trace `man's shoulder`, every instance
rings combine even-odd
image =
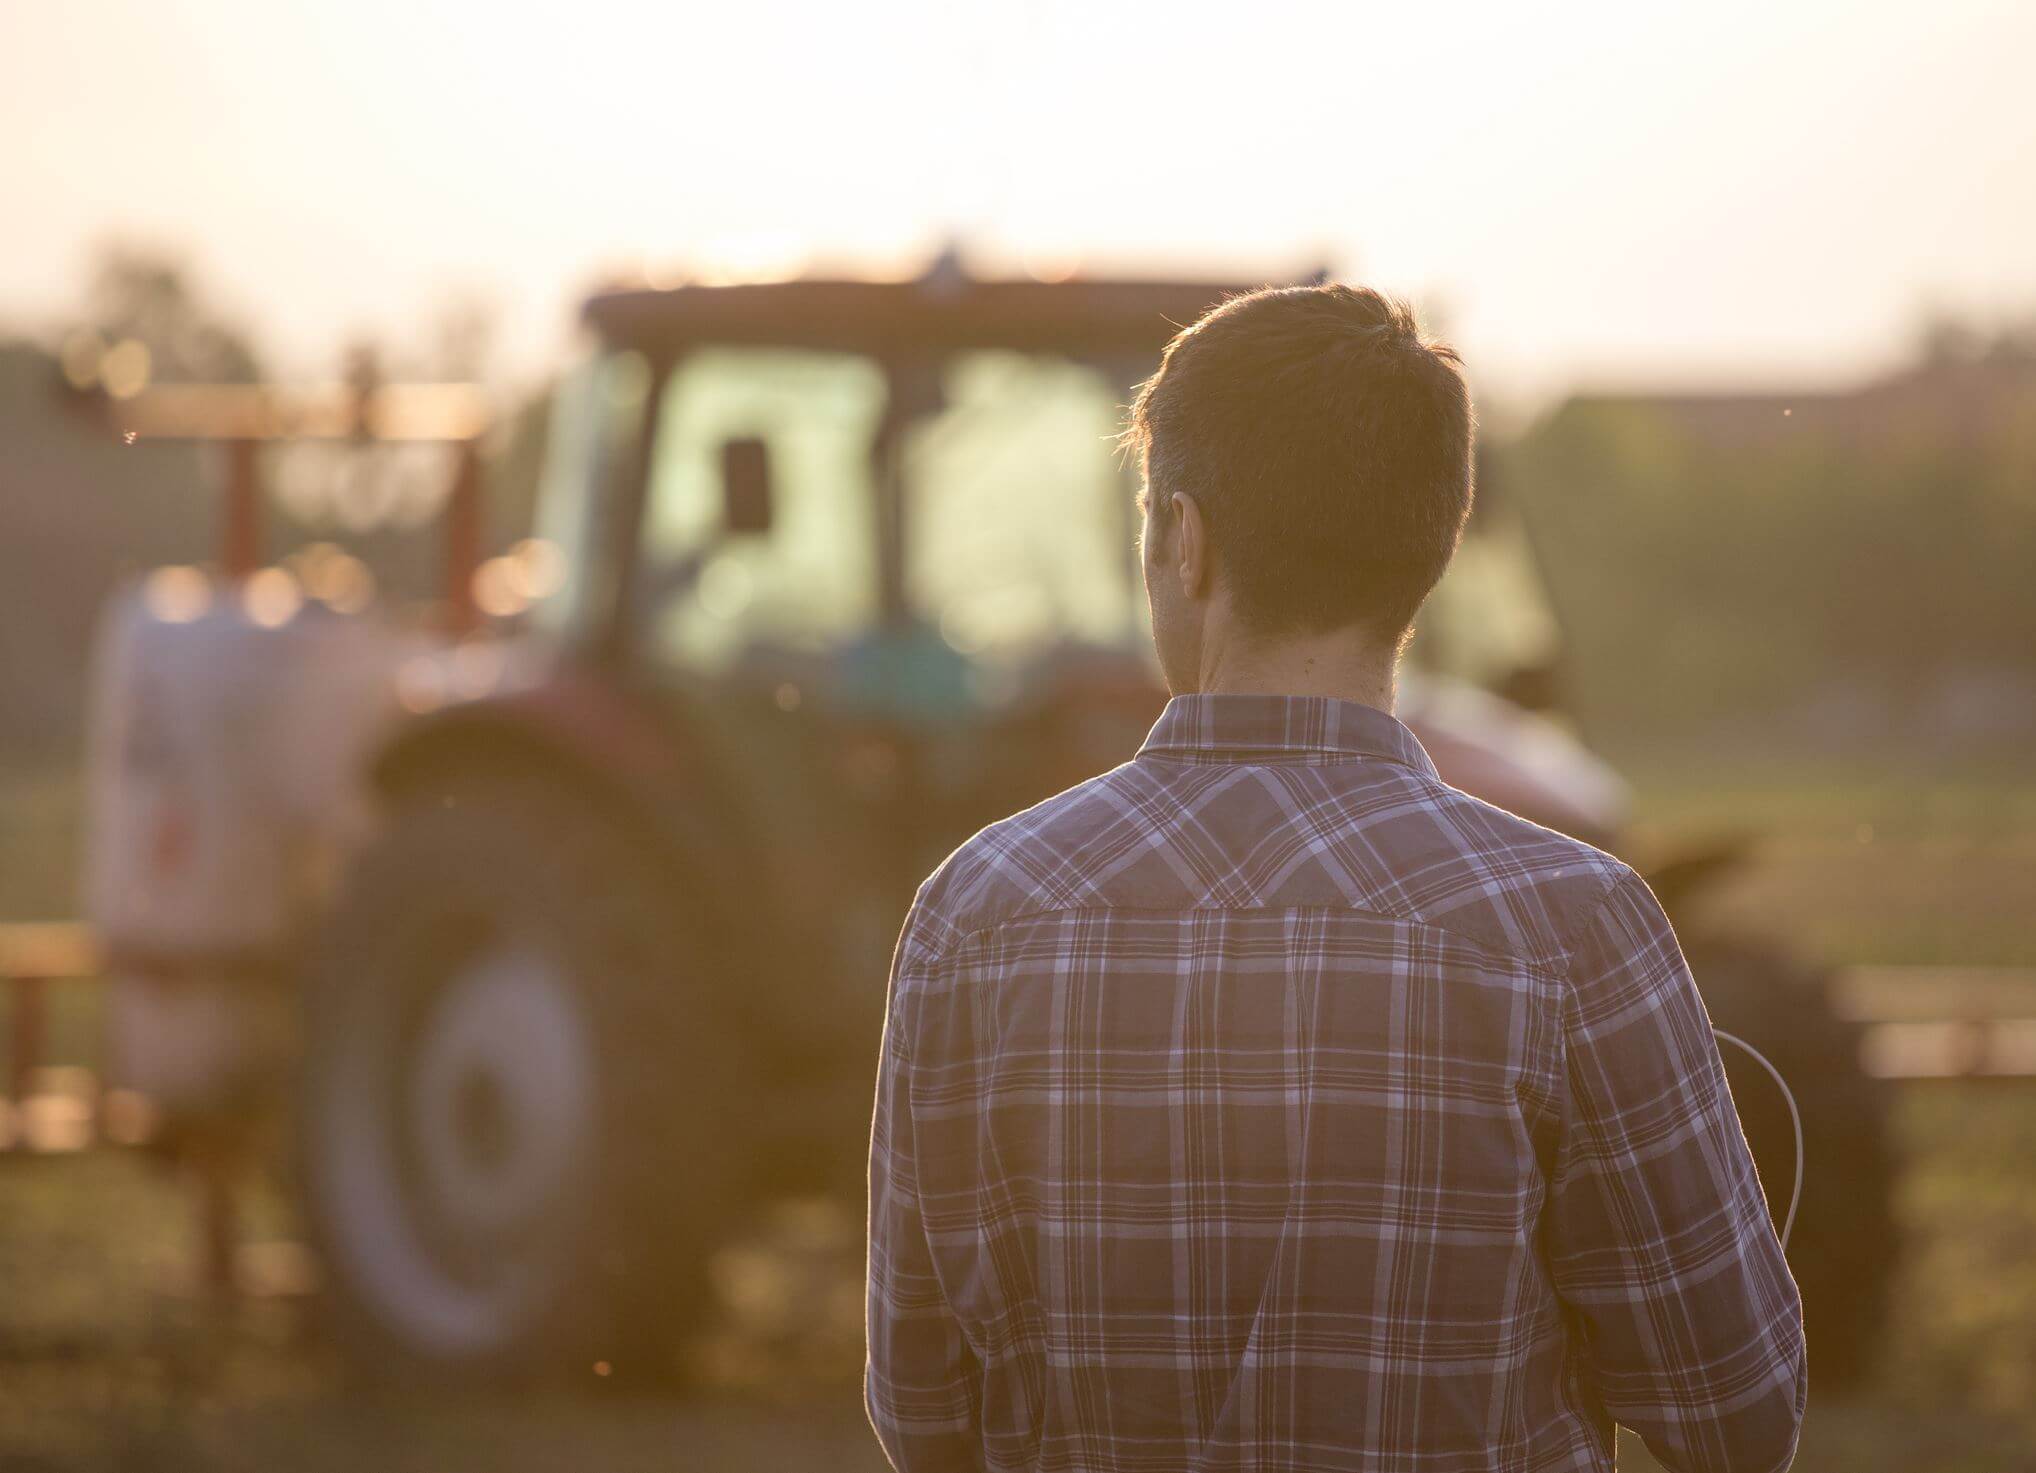
[[[1160,768],[1134,760],[983,828],[953,851],[921,886],[913,911],[924,943],[935,947],[1028,915],[1086,908],[1151,911],[1270,908],[1348,908],[1438,928],[1478,947],[1549,969],[1561,966],[1596,907],[1628,868],[1616,856],[1400,765],[1371,762],[1323,765],[1226,763]]]
[[[1139,786],[1134,764],[1124,763],[982,828],[952,851],[920,885],[913,913],[949,938],[989,927],[1024,913],[1065,909],[1101,901],[1096,849],[1113,828],[1122,828],[1130,796]]]
[[[1427,775],[1408,775],[1409,788],[1418,790],[1419,818],[1373,836],[1382,853],[1394,856],[1392,887],[1413,917],[1503,954],[1518,956],[1547,971],[1564,967],[1584,930],[1620,879],[1634,873],[1624,861],[1597,846],[1514,813]]]

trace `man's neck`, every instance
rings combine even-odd
[[[1392,713],[1396,694],[1396,654],[1380,649],[1355,630],[1343,629],[1317,633],[1300,633],[1269,637],[1248,637],[1233,633],[1227,638],[1212,640],[1204,649],[1197,689],[1202,693],[1245,693],[1328,697],[1356,702]]]

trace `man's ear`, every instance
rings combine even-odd
[[[1173,541],[1169,563],[1183,596],[1199,600],[1207,595],[1211,579],[1210,548],[1205,521],[1199,505],[1191,495],[1175,492],[1168,498],[1173,524]]]

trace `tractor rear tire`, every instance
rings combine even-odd
[[[1766,1056],[1789,1084],[1802,1117],[1805,1162],[1800,1201],[1786,1255],[1801,1294],[1812,1377],[1825,1392],[1855,1387],[1870,1374],[1883,1335],[1900,1244],[1895,1208],[1896,1164],[1889,1127],[1889,1087],[1865,1073],[1859,1058],[1860,1029],[1832,1013],[1821,976],[1764,947],[1732,939],[1693,937],[1684,940],[1688,960],[1714,1026],[1741,1037]],[[1769,1075],[1740,1048],[1722,1040],[1718,1048],[1777,1232],[1784,1226],[1796,1169],[1794,1139],[1786,1104]]]
[[[438,789],[403,805],[357,863],[307,971],[298,1169],[308,1233],[323,1259],[333,1327],[357,1364],[377,1373],[493,1383],[565,1376],[667,1379],[710,1302],[705,1264],[730,1216],[742,1113],[731,1042],[715,1024],[716,970],[706,922],[668,857],[571,795],[501,776]]]

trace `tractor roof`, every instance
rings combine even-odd
[[[584,307],[585,318],[613,345],[668,351],[691,343],[747,344],[875,352],[999,348],[1062,352],[1078,356],[1153,355],[1179,330],[1225,297],[1255,288],[1245,283],[1081,279],[1050,283],[1031,280],[980,280],[937,271],[915,281],[801,279],[788,282],[612,291],[593,296]]]

